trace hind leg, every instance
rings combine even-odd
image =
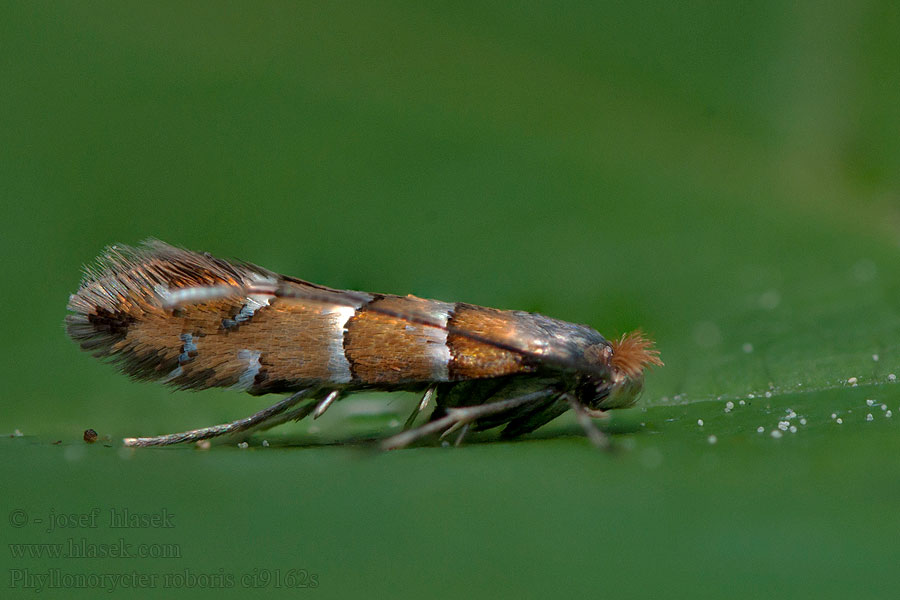
[[[259,428],[271,422],[270,427],[285,421],[272,422],[301,401],[310,396],[317,388],[309,388],[299,391],[271,406],[250,416],[229,423],[183,432],[151,437],[125,438],[122,443],[127,446],[143,447],[150,446],[162,446],[183,443],[188,443],[218,437],[224,435],[240,433]],[[294,414],[299,414],[307,407],[305,406],[290,412]],[[316,406],[312,402],[310,411]],[[291,418],[301,418],[307,414]]]

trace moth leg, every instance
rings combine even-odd
[[[271,418],[258,423],[244,430],[225,435],[226,443],[238,442],[248,439],[251,435],[271,429],[292,421],[298,422],[313,413],[319,408],[328,397],[328,395],[317,403],[313,402],[307,403],[284,412]],[[337,391],[335,390],[329,393],[329,395],[333,394]]]
[[[151,437],[125,438],[123,442],[125,446],[161,446],[187,442],[194,442],[219,436],[241,432],[257,427],[277,417],[308,396],[316,388],[306,388],[291,395],[275,404],[252,415],[229,423],[183,432]]]
[[[467,423],[463,425],[458,436],[457,437],[454,442],[454,447],[459,447],[462,443],[463,440],[470,429],[471,423]]]
[[[511,439],[534,431],[570,410],[570,405],[566,400],[558,397],[548,399],[539,405],[524,410],[517,416],[509,421],[501,433],[501,439]]]
[[[315,411],[314,410],[321,402],[317,403],[308,403],[285,412],[240,432],[229,437],[235,440],[243,440],[249,438],[252,434],[268,430],[291,421],[299,421]]]
[[[578,421],[588,438],[595,447],[606,450],[612,448],[608,436],[599,429],[592,420],[592,418],[603,416],[603,411],[590,411],[587,409],[573,397],[566,395],[565,398],[574,412]]]
[[[421,414],[427,407],[433,398],[436,392],[436,386],[432,385],[425,392],[419,403],[410,415],[406,421],[403,428],[405,430],[409,430],[412,426],[419,414]]]
[[[386,450],[402,448],[417,440],[434,433],[442,432],[446,435],[471,423],[480,418],[517,408],[521,406],[540,401],[558,392],[551,389],[544,389],[521,396],[495,402],[472,406],[447,408],[445,415],[414,429],[407,430],[381,441],[381,448]]]
[[[331,405],[340,395],[340,390],[333,390],[314,407],[313,419],[317,419],[324,414]]]

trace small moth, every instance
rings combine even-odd
[[[150,446],[199,441],[227,434],[242,434],[310,416],[318,419],[337,399],[360,390],[417,391],[423,395],[401,432],[381,441],[384,449],[401,448],[429,435],[457,433],[456,444],[470,431],[503,427],[501,437],[511,438],[533,431],[571,408],[594,445],[607,446],[607,438],[592,422],[608,410],[632,405],[641,393],[645,368],[662,364],[652,342],[637,331],[610,342],[593,329],[537,314],[403,296],[333,289],[275,273],[246,262],[231,262],[150,240],[139,247],[113,246],[86,273],[79,290],[69,298],[66,331],[87,352],[113,362],[135,380],[158,380],[179,389],[231,388],[255,394],[284,393],[291,395],[256,414],[227,424],[154,437],[126,438],[126,446]],[[416,418],[433,404],[427,423],[414,428]]]

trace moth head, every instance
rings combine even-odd
[[[654,342],[638,331],[622,335],[618,340],[612,341],[610,345],[599,348],[596,352],[598,359],[609,367],[609,378],[586,377],[582,383],[579,395],[582,403],[590,410],[602,411],[632,406],[638,399],[643,390],[644,370],[650,366],[662,366],[658,351],[654,347]]]

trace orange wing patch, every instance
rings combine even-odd
[[[495,377],[517,373],[529,372],[534,369],[523,364],[522,355],[451,332],[447,341],[452,359],[450,363],[450,380]],[[458,304],[454,312],[451,322],[453,328],[472,333],[487,339],[506,340],[514,334],[516,325],[514,316],[505,311],[471,305]]]
[[[376,300],[359,311],[347,324],[344,348],[354,376],[364,381],[379,384],[391,384],[407,382],[441,381],[447,379],[447,364],[450,358],[446,343],[447,336],[446,329],[419,324],[415,319],[424,319],[431,322],[446,324],[446,313],[451,306],[444,303],[413,297],[387,296]],[[409,320],[400,315],[411,315]],[[392,314],[384,314],[378,310],[385,311]]]

